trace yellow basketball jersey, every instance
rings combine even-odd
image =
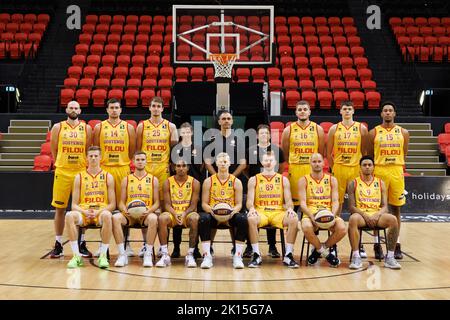
[[[289,150],[289,164],[309,164],[312,154],[317,153],[319,147],[317,125],[315,122],[310,121],[309,125],[304,128],[300,127],[296,121],[290,125]]]
[[[233,207],[235,206],[235,191],[234,189],[236,176],[232,175],[231,173],[226,181],[222,182],[218,179],[217,174],[211,175],[211,181],[209,201],[209,205],[212,207],[219,203],[226,203]]]
[[[331,211],[332,198],[331,175],[324,173],[322,180],[318,181],[311,177],[310,173],[304,177],[306,180],[307,185],[306,188],[306,197],[307,207],[313,209],[311,210],[316,211],[319,209],[327,209]]]
[[[362,155],[361,150],[361,123],[357,122],[354,122],[353,125],[347,128],[342,122],[339,122],[336,127],[336,130],[334,136],[333,151],[334,159],[334,163],[336,163],[347,166],[357,166]]]
[[[283,210],[284,197],[283,186],[283,175],[277,173],[271,177],[264,176],[263,174],[257,174],[255,177],[256,181],[255,188],[255,197],[254,204],[256,210],[273,211],[278,211]]]
[[[170,158],[170,138],[171,134],[169,125],[169,121],[163,120],[160,124],[154,125],[150,120],[146,120],[143,122],[142,145],[142,151],[146,152],[147,156],[147,163],[168,163]]]
[[[87,172],[87,169],[79,173],[80,179],[80,199],[79,206],[85,209],[91,208],[96,209],[108,206],[108,196],[107,179],[108,173],[102,169],[97,175],[94,176]]]
[[[361,210],[368,213],[375,213],[379,211],[381,207],[382,194],[382,190],[381,179],[374,177],[373,181],[369,184],[365,183],[360,177],[356,177],[354,181],[355,189],[355,193],[356,207]]]
[[[55,163],[56,168],[60,168],[72,170],[80,170],[85,169],[87,164],[86,151],[87,138],[86,123],[80,121],[77,126],[73,127],[66,121],[62,121],[60,124],[60,130],[58,136],[58,148],[57,157]]]
[[[129,138],[128,125],[124,120],[120,121],[116,126],[112,125],[107,119],[101,123],[100,130],[100,147],[102,151],[102,155],[101,164],[108,166],[125,166],[130,164],[129,151]]]
[[[399,165],[404,166],[404,153],[403,149],[404,143],[404,139],[401,127],[397,125],[390,129],[384,128],[380,125],[375,128],[374,151],[375,161],[375,165]]]
[[[151,207],[153,204],[153,187],[154,179],[153,175],[147,173],[146,175],[141,178],[136,177],[133,173],[127,176],[127,197],[126,204],[134,200],[140,200],[144,201],[147,207]]]
[[[183,184],[179,185],[174,176],[170,176],[168,180],[169,182],[170,194],[172,206],[177,213],[183,213],[190,205],[192,197],[193,191],[193,184],[194,178],[188,175],[188,178]]]

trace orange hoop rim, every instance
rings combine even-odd
[[[231,60],[234,58],[235,59],[237,58],[237,54],[223,53],[219,53],[215,54],[209,54],[209,58],[211,62],[212,61],[217,62],[222,64],[226,64]]]

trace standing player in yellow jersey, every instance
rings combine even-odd
[[[135,172],[122,179],[121,186],[121,198],[119,204],[120,213],[113,216],[113,227],[114,237],[119,251],[119,255],[114,266],[118,267],[122,267],[128,264],[128,256],[125,250],[123,228],[125,226],[130,226],[139,225],[147,228],[145,249],[143,257],[143,267],[153,267],[153,259],[152,255],[154,242],[157,234],[158,218],[155,212],[160,208],[159,194],[159,190],[158,180],[152,175],[146,172],[146,154],[142,151],[137,151],[134,156]],[[129,216],[127,210],[127,204],[134,200],[141,200],[145,202],[147,209],[139,221]]]
[[[150,119],[144,121],[139,124],[137,128],[137,150],[144,151],[147,155],[147,162],[146,171],[158,178],[159,185],[160,199],[162,202],[163,196],[162,187],[164,183],[170,176],[169,165],[171,150],[172,147],[178,143],[178,133],[175,124],[172,123],[162,118],[163,106],[163,101],[161,97],[156,96],[151,101],[149,109],[151,113]]]
[[[368,134],[367,128],[359,122],[353,121],[354,109],[352,101],[343,101],[341,104],[340,113],[342,117],[342,121],[332,126],[328,132],[327,147],[327,157],[333,176],[337,179],[339,196],[339,210],[338,215],[341,214],[345,195],[348,182],[359,176],[359,167],[358,163],[360,158],[366,153],[366,142]]]
[[[311,172],[310,157],[315,153],[325,154],[324,131],[317,123],[310,121],[311,110],[308,102],[302,100],[297,103],[295,112],[298,119],[289,126],[285,128],[282,134],[282,149],[284,154],[284,158],[288,159],[289,167],[289,179],[294,205],[299,205],[298,192],[298,180]]]
[[[66,107],[67,120],[55,124],[51,130],[51,150],[56,169],[54,176],[53,193],[52,206],[55,207],[55,216],[54,225],[56,237],[55,246],[51,253],[51,258],[57,258],[63,256],[62,236],[63,236],[65,220],[64,216],[72,190],[74,179],[77,174],[85,169],[87,164],[86,155],[86,150],[91,144],[92,130],[85,122],[81,122],[78,118],[81,113],[80,105],[75,101],[70,101]]]
[[[92,225],[101,227],[102,248],[98,260],[98,265],[101,269],[109,267],[107,256],[112,230],[111,212],[115,209],[116,205],[114,186],[114,181],[112,175],[101,169],[100,164],[101,155],[100,148],[96,146],[90,146],[87,152],[88,164],[88,168],[77,174],[74,181],[72,197],[72,210],[66,214],[65,221],[73,254],[72,258],[67,265],[68,268],[75,268],[83,265],[83,261],[79,251],[78,241],[78,232],[77,227],[84,227]]]
[[[124,177],[130,174],[130,160],[133,156],[135,151],[136,135],[134,127],[125,121],[120,119],[122,109],[119,100],[113,98],[107,101],[107,106],[106,110],[108,114],[108,119],[96,125],[94,130],[93,139],[93,144],[100,147],[102,155],[101,165],[102,169],[110,173],[114,177],[116,192],[116,201],[119,202],[121,198],[121,183]]]
[[[270,225],[281,229],[285,227],[288,228],[286,240],[286,251],[283,263],[290,268],[299,268],[293,257],[293,249],[297,235],[298,215],[293,209],[289,180],[280,174],[275,172],[275,167],[277,163],[274,152],[268,151],[262,158],[263,171],[250,178],[248,185],[247,203],[249,228],[248,232],[253,252],[252,259],[248,266],[251,268],[259,267],[262,263],[258,241],[258,228]]]
[[[401,267],[395,259],[394,254],[395,247],[398,235],[398,226],[396,217],[388,213],[388,209],[386,188],[384,182],[379,178],[373,176],[374,168],[374,161],[372,157],[368,156],[363,156],[360,161],[360,171],[361,175],[348,183],[349,205],[351,215],[349,221],[349,226],[348,230],[349,238],[352,249],[352,257],[349,269],[358,269],[362,268],[362,263],[358,247],[360,239],[358,228],[368,227],[373,228],[377,227],[388,228],[387,242],[388,250],[384,265],[389,268],[394,269],[400,269]]]
[[[399,234],[395,250],[395,259],[403,259],[400,243],[400,234],[401,218],[400,209],[405,203],[405,197],[404,192],[405,186],[405,182],[403,174],[403,168],[408,151],[409,139],[409,132],[405,129],[395,124],[396,109],[394,103],[390,102],[384,102],[381,107],[381,116],[384,122],[369,132],[369,138],[372,143],[368,145],[373,148],[369,154],[374,155],[375,163],[375,176],[380,178],[385,182],[388,193],[388,202],[391,207],[391,212],[397,217]]]
[[[339,200],[337,179],[329,174],[323,172],[324,162],[323,158],[321,154],[316,153],[311,156],[310,164],[312,170],[311,174],[305,175],[298,183],[300,203],[300,207],[302,212],[302,218],[301,223],[303,232],[307,240],[314,246],[314,250],[308,258],[308,265],[314,265],[320,256],[324,257],[329,263],[331,267],[336,267],[340,264],[340,260],[333,254],[331,248],[346,236],[347,230],[344,220],[337,215],[339,208]],[[315,213],[321,209],[325,209],[331,211],[335,217],[335,223],[330,229],[331,235],[323,245],[315,233],[319,229],[314,218]]]
[[[185,258],[185,265],[190,268],[195,268],[197,265],[194,256],[194,251],[198,237],[198,225],[199,215],[196,211],[200,193],[200,182],[188,174],[189,166],[184,159],[180,159],[174,163],[176,174],[165,181],[163,188],[165,209],[166,211],[159,216],[158,231],[161,248],[162,257],[156,264],[157,267],[165,267],[171,264],[167,246],[168,238],[168,228],[181,227],[189,228],[189,248],[188,253]]]
[[[247,236],[248,226],[247,215],[240,212],[242,208],[243,194],[243,189],[241,181],[233,175],[229,173],[230,161],[230,156],[226,153],[222,152],[215,156],[218,172],[205,180],[202,187],[202,207],[205,212],[200,214],[199,229],[200,238],[202,242],[203,254],[203,260],[200,268],[208,269],[213,266],[213,259],[210,251],[211,245],[211,229],[216,228],[219,223],[216,219],[212,217],[212,208],[219,203],[227,203],[233,208],[232,217],[225,223],[229,226],[236,229],[235,239],[236,243],[236,249],[233,258],[233,267],[237,269],[245,268],[242,259],[242,254],[245,240]]]

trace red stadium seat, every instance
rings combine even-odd
[[[290,108],[295,108],[295,107],[297,103],[300,99],[300,93],[297,91],[287,91],[286,94],[287,107]]]
[[[349,97],[347,92],[343,91],[337,91],[333,93],[333,95],[335,103],[336,109],[340,109],[340,108],[342,101],[349,100]]]
[[[91,90],[87,89],[78,89],[75,94],[75,98],[78,103],[79,103],[81,107],[86,107],[89,105],[89,101],[91,94]]]
[[[319,105],[321,109],[330,109],[331,107],[333,98],[331,93],[327,91],[319,91],[318,94]]]
[[[302,92],[301,96],[302,100],[306,100],[310,104],[310,108],[313,109],[315,108],[315,106],[317,98],[316,93],[313,91],[302,91]]]
[[[150,104],[151,99],[155,96],[155,90],[153,89],[145,89],[141,91],[141,98],[142,106],[146,108],[148,108]]]
[[[70,89],[68,88],[66,89],[62,89],[60,93],[60,105],[64,107],[66,107],[68,103],[74,99],[75,93],[74,89]]]
[[[34,161],[33,171],[50,171],[52,167],[52,160],[51,156],[47,155],[41,155],[43,154],[35,156]]]
[[[129,89],[125,91],[125,103],[126,107],[137,107],[138,105],[139,94],[139,90],[137,89]]]
[[[355,110],[356,109],[362,109],[364,108],[365,94],[359,91],[352,91],[354,92],[350,92],[350,100],[353,102]]]
[[[379,92],[373,91],[375,92],[367,92],[366,95],[366,99],[368,103],[368,108],[371,109],[378,109],[380,104],[381,96]]]

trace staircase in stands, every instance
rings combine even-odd
[[[406,171],[410,174],[416,176],[445,176],[447,167],[446,163],[439,162],[439,146],[437,141],[437,137],[433,136],[433,132],[429,123],[397,123],[401,126],[409,131],[410,137],[409,150],[406,161]]]
[[[41,145],[45,142],[47,133],[51,127],[51,120],[10,120],[10,124],[8,128],[8,133],[3,133],[0,142],[0,171],[30,171],[33,169],[34,157],[40,153]]]

